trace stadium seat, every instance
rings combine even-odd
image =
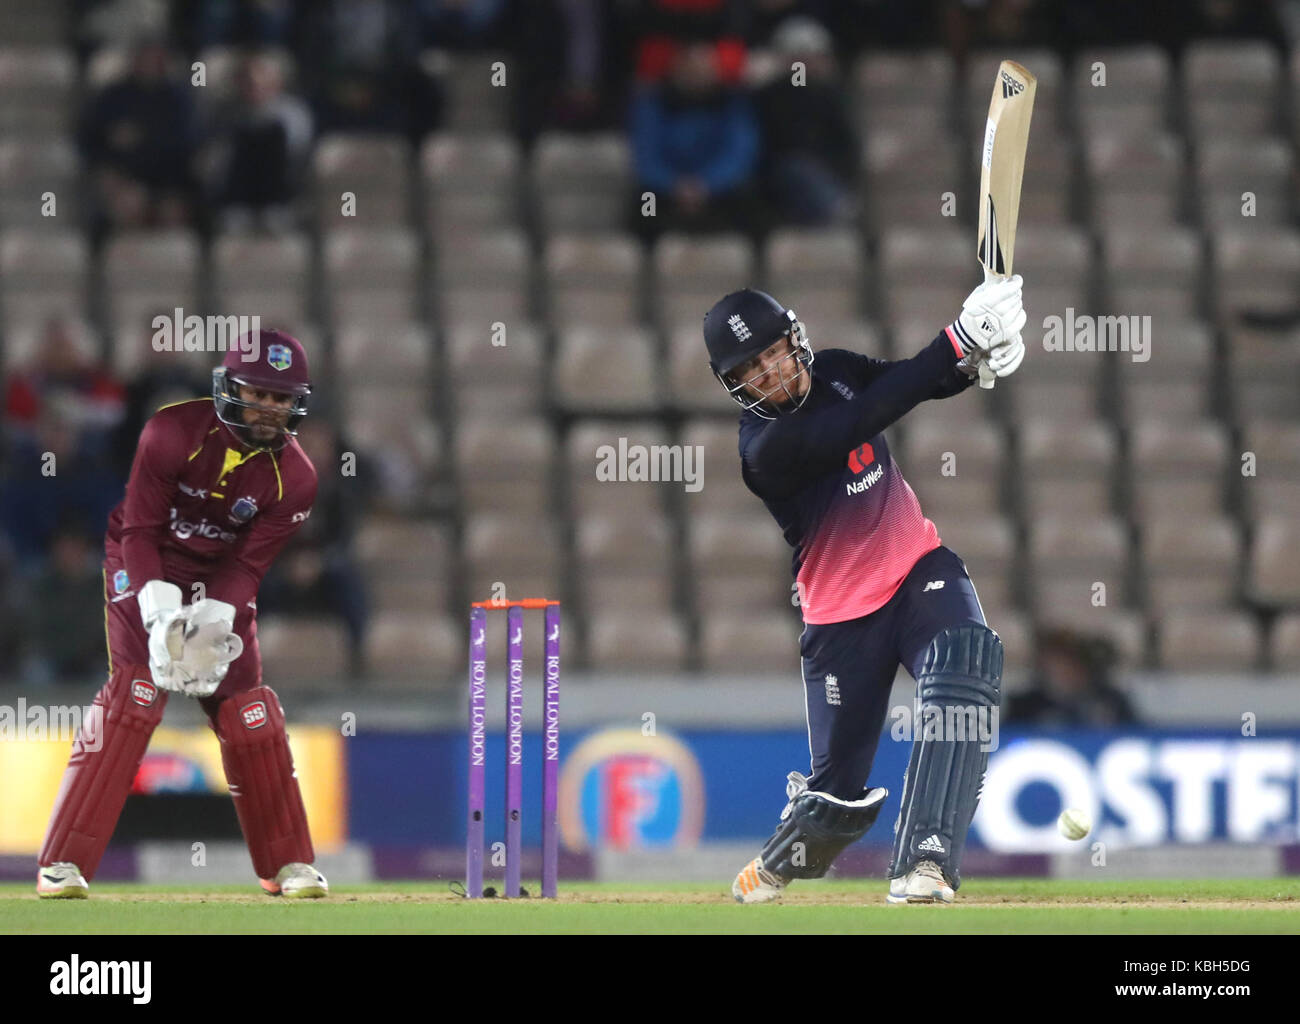
[[[861,316],[865,307],[863,296],[864,285],[871,280],[860,237],[849,230],[821,231],[782,229],[772,233],[766,242],[764,256],[766,290],[802,316],[831,321],[853,321]]]
[[[104,248],[101,265],[106,314],[111,322],[134,321],[147,324],[156,313],[171,316],[176,307],[182,308],[186,316],[199,313],[201,251],[198,236],[190,231],[175,231],[122,234],[113,237]],[[222,315],[235,315],[235,310],[222,310]]]
[[[648,505],[638,511],[629,509],[610,513],[600,512],[578,515],[573,522],[575,583],[583,606],[589,613],[599,610],[640,608],[666,610],[674,606],[674,533],[668,519]]]
[[[1251,547],[1247,593],[1252,600],[1266,607],[1300,607],[1300,525],[1295,521],[1293,509],[1290,516],[1270,516],[1256,523]]]
[[[522,520],[553,512],[555,506],[556,444],[552,425],[540,417],[517,417],[507,421],[491,414],[458,420],[452,446],[462,514],[467,520],[484,512],[509,508]]]
[[[627,140],[620,134],[581,136],[545,132],[535,142],[530,168],[530,195],[543,235],[582,232],[606,233],[623,227],[633,186]]]
[[[615,672],[656,670],[675,671],[685,667],[688,654],[688,637],[686,628],[681,618],[667,611],[646,612],[611,608],[593,611],[587,616],[585,634],[588,667],[595,671]]]
[[[549,515],[528,517],[525,521],[510,510],[486,510],[465,519],[463,548],[469,596],[474,600],[490,600],[494,593],[494,585],[504,584],[506,599],[558,595],[563,577],[564,554],[562,530],[558,521]]]
[[[496,77],[498,72],[511,75],[511,54],[483,50],[452,55],[442,54],[441,80],[445,93],[445,127],[460,132],[500,132],[511,127],[511,85],[518,87],[508,76],[502,84]]]
[[[314,690],[324,689],[332,682],[341,680],[347,683],[358,682],[346,678],[349,667],[346,629],[340,619],[276,615],[260,615],[257,624],[257,640],[262,663],[262,677],[279,693],[305,689]]]
[[[656,337],[650,330],[638,327],[611,329],[577,327],[559,330],[554,363],[554,399],[565,410],[587,414],[603,414],[615,412],[648,413],[660,406],[665,363]]]
[[[360,384],[385,384],[428,387],[434,382],[435,348],[428,331],[419,323],[381,324],[366,321],[359,323],[345,323],[338,326],[333,354],[335,369],[348,380]]]
[[[409,142],[398,136],[376,135],[329,134],[317,140],[313,156],[315,207],[317,222],[322,230],[346,227],[371,229],[404,226],[410,221],[411,195],[411,156]],[[355,200],[353,214],[344,216],[343,193],[351,193]]]
[[[891,327],[919,321],[929,325],[926,338],[915,341],[917,350],[960,313],[963,300],[979,280],[971,232],[949,224],[940,228],[928,230],[900,227],[887,230],[880,239],[879,271],[882,301]],[[911,347],[895,338],[895,352],[910,354]]]
[[[791,548],[786,544],[776,523],[765,510],[758,508],[746,515],[702,516],[687,520],[688,549],[697,610],[703,617],[742,610],[789,609],[792,605]]]
[[[1156,510],[1140,529],[1141,577],[1147,593],[1147,606],[1157,616],[1176,608],[1226,608],[1235,604],[1239,596],[1244,547],[1239,529],[1233,520],[1225,516],[1198,518],[1179,509],[1179,515],[1171,516],[1169,506]]]
[[[1246,612],[1218,609],[1213,611],[1195,610],[1172,610],[1163,615],[1157,626],[1159,666],[1168,671],[1233,673],[1253,677],[1258,666],[1262,649],[1262,632],[1256,619]]]
[[[1226,411],[1237,420],[1260,418],[1295,419],[1299,413],[1295,396],[1300,393],[1300,363],[1294,357],[1300,337],[1300,327],[1279,330],[1271,326],[1250,327],[1237,323],[1226,327],[1227,381],[1230,401]],[[1281,292],[1279,288],[1275,300],[1279,305],[1279,316],[1292,315],[1281,311]]]
[[[448,396],[459,414],[484,415],[490,413],[500,416],[533,415],[542,410],[547,385],[544,361],[546,350],[541,332],[534,325],[509,323],[499,333],[474,324],[453,324],[445,334],[446,356],[443,364],[449,374]]]
[[[725,294],[754,285],[755,258],[752,243],[740,234],[727,234],[698,238],[670,232],[659,238],[653,249],[654,288],[650,302],[650,312],[656,324],[664,330],[690,325],[698,336],[704,315],[713,304]]]
[[[429,389],[418,386],[399,387],[385,383],[351,386],[342,392],[343,424],[347,436],[355,442],[360,450],[358,457],[372,459],[372,467],[378,467],[385,491],[401,506],[417,508],[430,497],[429,488],[443,466],[444,446],[441,433],[430,413]]]
[[[1131,507],[1136,517],[1149,521],[1174,509],[1187,516],[1217,515],[1223,512],[1231,468],[1228,436],[1220,425],[1207,421],[1174,423],[1162,420],[1139,420],[1130,431],[1128,464]]]
[[[1181,218],[1184,206],[1185,145],[1180,140],[1168,134],[1138,135],[1105,132],[1087,139],[1084,150],[1090,185],[1092,221],[1095,227],[1105,230],[1149,224],[1162,231]]]
[[[40,141],[46,142],[68,137],[73,126],[72,100],[77,83],[77,70],[73,54],[64,47],[31,47],[15,45],[16,12],[7,11],[4,15],[5,30],[4,47],[0,49],[0,137],[27,145]]]
[[[441,239],[469,232],[515,227],[520,221],[521,158],[518,143],[508,133],[463,135],[437,132],[425,139],[420,151],[420,173],[424,194],[425,224],[433,238]]]
[[[881,132],[926,132],[941,137],[951,117],[954,80],[954,61],[950,54],[941,50],[925,50],[913,53],[876,50],[861,54],[851,72],[851,112],[856,116],[858,135],[864,139]]]
[[[661,422],[653,420],[610,420],[586,418],[573,425],[565,443],[565,463],[572,515],[624,512],[637,515],[648,508],[659,510],[668,491],[684,489],[685,483],[627,479],[611,480],[608,475],[633,476],[631,461],[624,467],[617,465],[621,441],[625,438],[630,460],[634,448],[645,448],[647,473],[658,467],[660,477],[665,471],[664,460],[655,455],[667,455],[667,472],[686,468],[685,463],[676,466],[671,452],[661,447],[670,445],[669,434]],[[705,490],[712,485],[707,458],[704,463]],[[617,471],[627,469],[626,475]]]
[[[30,229],[12,229],[0,234],[0,310],[6,323],[39,321],[51,315],[78,314],[85,310],[88,299],[90,256],[88,244],[78,231],[58,228],[41,227]]]
[[[1243,220],[1244,194],[1249,193],[1254,197],[1254,216],[1267,223],[1280,224],[1289,223],[1293,212],[1294,164],[1291,147],[1276,137],[1226,139],[1217,137],[1204,140],[1198,145],[1195,161],[1198,212],[1201,220],[1209,229],[1238,227],[1252,222]]]
[[[1274,516],[1294,516],[1300,507],[1300,421],[1256,420],[1246,424],[1242,434],[1242,450],[1254,455],[1253,476],[1241,475],[1240,483],[1244,509],[1249,518],[1256,520]]]
[[[438,247],[433,254],[431,281],[435,307],[442,324],[455,323],[487,331],[494,323],[513,324],[528,320],[531,308],[532,262],[527,236],[517,229],[500,229],[461,236]]]
[[[1183,94],[1187,105],[1188,123],[1194,137],[1202,140],[1232,136],[1265,134],[1276,129],[1281,81],[1281,68],[1277,52],[1271,44],[1263,41],[1200,40],[1190,43],[1182,57]]]
[[[1132,134],[1151,134],[1166,131],[1173,74],[1170,58],[1164,50],[1153,44],[1127,47],[1088,49],[1074,55],[1071,83],[1077,120],[1084,134],[1090,136],[1102,131],[1113,130],[1119,125]],[[1104,65],[1104,85],[1097,83],[1097,63]]]
[[[1077,423],[1031,420],[1018,426],[1020,510],[1025,522],[1032,522],[1046,512],[1107,515],[1113,507],[1113,481],[1119,443],[1113,428],[1098,421]]]
[[[455,616],[430,615],[427,611],[382,611],[372,618],[366,637],[365,656],[368,672],[375,680],[396,688],[407,688],[425,693],[449,678],[463,686],[467,651],[467,633],[461,629],[461,619]]]
[[[383,229],[343,228],[326,233],[323,249],[323,281],[329,314],[334,322],[365,321],[376,325],[403,324],[419,316],[418,285],[420,278],[420,247],[416,234],[403,226]]]
[[[747,489],[741,476],[736,415],[715,418],[697,418],[686,421],[679,435],[682,445],[699,446],[703,452],[703,485],[698,491],[683,493],[682,498],[684,513],[688,521],[713,514],[748,513],[762,508],[759,498]],[[728,400],[722,395],[719,387],[724,409]]]
[[[1149,361],[1138,362],[1129,357],[1119,357],[1115,363],[1116,410],[1130,422],[1140,419],[1164,419],[1170,422],[1199,419],[1208,415],[1210,408],[1210,389],[1215,361],[1213,337],[1205,322],[1173,320],[1161,317],[1153,319]]]
[[[1158,231],[1134,226],[1118,226],[1107,231],[1102,242],[1105,308],[1107,312],[1124,315],[1144,314],[1160,321],[1193,319],[1209,311],[1203,308],[1203,246],[1198,234],[1186,228],[1167,226]]]
[[[1085,516],[1076,511],[1072,514],[1044,515],[1031,522],[1027,529],[1029,562],[1028,573],[1029,595],[1036,615],[1059,614],[1065,616],[1076,614],[1082,622],[1090,612],[1101,606],[1093,603],[1102,592],[1093,586],[1099,582],[1105,585],[1105,607],[1113,609],[1132,605],[1129,581],[1129,540],[1127,524],[1117,517],[1103,515]]]
[[[78,155],[70,140],[63,138],[35,139],[3,138],[0,142],[0,230],[12,227],[37,228],[49,223],[43,213],[45,193],[52,193],[55,198],[59,223],[76,225],[80,220],[84,205],[78,184],[80,171]],[[10,135],[8,131],[0,130],[0,135]]]
[[[701,667],[705,672],[722,673],[754,672],[771,673],[785,672],[797,681],[800,665],[798,642],[802,623],[796,610],[734,613],[723,606],[702,614],[700,620]]]
[[[1291,613],[1278,617],[1273,624],[1271,635],[1270,652],[1271,667],[1276,671],[1292,673],[1300,672],[1300,613]]]
[[[260,315],[266,325],[278,322],[298,324],[308,320],[311,265],[310,243],[306,235],[285,235],[276,237],[222,236],[213,243],[211,257],[215,306],[222,314]]]
[[[557,330],[580,325],[605,327],[636,324],[641,321],[643,313],[644,255],[639,245],[631,236],[620,234],[589,235],[566,235],[553,238],[547,245],[543,257],[549,323]]]
[[[973,421],[958,434],[948,424],[930,419],[928,404],[906,426],[901,449],[893,450],[894,457],[920,501],[924,513],[941,525],[959,518],[964,522],[973,517],[997,518],[1002,502],[1008,446],[1001,428],[986,422]]]
[[[877,131],[864,141],[862,151],[862,184],[861,197],[869,230],[874,234],[897,229],[942,230],[951,228],[951,218],[944,216],[944,193],[956,193],[971,172],[965,168],[967,149],[948,135],[928,136],[907,128],[890,131]]]

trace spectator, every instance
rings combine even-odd
[[[633,100],[631,115],[631,142],[638,185],[634,225],[647,239],[662,230],[709,231],[740,230],[760,231],[760,214],[753,186],[759,147],[758,121],[749,95],[721,83],[716,64],[717,49],[706,42],[682,46],[675,56],[669,77],[660,85],[642,86]],[[640,193],[648,191],[656,195],[656,217],[641,216]]]
[[[637,81],[643,83],[658,82],[668,73],[681,46],[696,42],[709,42],[716,47],[716,68],[721,81],[733,86],[739,82],[744,64],[743,32],[749,0],[632,0],[632,30],[635,35],[635,64]]]
[[[208,165],[211,194],[218,213],[220,231],[236,231],[252,229],[287,230],[294,226],[293,202],[299,191],[312,142],[313,122],[307,103],[285,92],[283,71],[275,59],[262,53],[247,56],[239,69],[236,98],[218,114],[211,136]]]
[[[295,26],[295,0],[192,0],[181,7],[177,13],[182,22],[181,36],[195,51],[215,46],[290,46]]]
[[[10,377],[5,391],[4,412],[8,445],[19,458],[44,451],[36,441],[42,419],[55,418],[72,434],[72,450],[83,459],[96,459],[107,453],[113,431],[124,414],[124,389],[106,368],[90,356],[86,340],[79,338],[72,322],[54,317],[46,323],[36,352]]]
[[[1115,658],[1114,648],[1108,640],[1063,629],[1052,629],[1041,632],[1036,639],[1035,665],[1030,689],[1007,699],[1007,717],[1011,720],[1061,726],[1111,726],[1136,723],[1137,716],[1128,697],[1112,683],[1111,673]]]
[[[81,150],[94,186],[99,229],[186,225],[192,219],[193,185],[191,166],[198,140],[191,88],[170,75],[170,52],[161,40],[145,40],[136,48],[128,76],[105,87],[84,108],[79,134]]]
[[[759,94],[764,147],[765,177],[769,192],[782,215],[800,225],[825,226],[854,222],[859,211],[856,193],[859,168],[859,147],[849,114],[847,98],[838,70],[829,32],[817,22],[806,18],[792,18],[783,23],[773,37],[773,47],[780,56],[778,74]],[[795,85],[792,69],[795,62],[802,62],[804,79]]]
[[[100,565],[102,554],[95,539],[79,521],[67,519],[57,527],[51,539],[48,561],[30,585],[23,617],[25,643],[24,676],[32,682],[81,683],[104,672],[106,663],[104,640],[103,582]]]
[[[364,677],[364,642],[369,613],[365,582],[357,566],[351,548],[363,507],[363,497],[370,485],[361,477],[341,475],[340,469],[343,447],[336,432],[325,419],[309,417],[299,429],[298,441],[318,473],[318,493],[312,512],[264,578],[258,598],[259,610],[271,614],[328,614],[340,618],[347,628],[351,676],[356,679]]]

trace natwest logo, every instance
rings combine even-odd
[[[883,474],[883,466],[878,466],[862,478],[857,481],[846,484],[846,493],[849,495],[859,494],[866,491],[882,478]]]
[[[257,701],[241,709],[240,716],[246,728],[253,729],[262,727],[267,721],[267,709],[264,701]]]
[[[860,474],[875,461],[874,451],[870,443],[864,443],[849,454],[847,466],[856,474]]]

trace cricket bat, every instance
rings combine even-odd
[[[991,98],[981,154],[981,179],[977,254],[987,281],[995,277],[1011,277],[1025,157],[1037,81],[1031,73],[1015,61],[1005,60],[999,66]],[[996,379],[986,365],[980,364],[980,388],[992,389]]]

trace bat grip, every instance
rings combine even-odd
[[[995,387],[996,377],[991,369],[986,362],[982,361],[979,364],[979,388],[986,390],[990,390]],[[986,283],[998,276],[992,272],[985,265],[984,270],[984,279]]]

